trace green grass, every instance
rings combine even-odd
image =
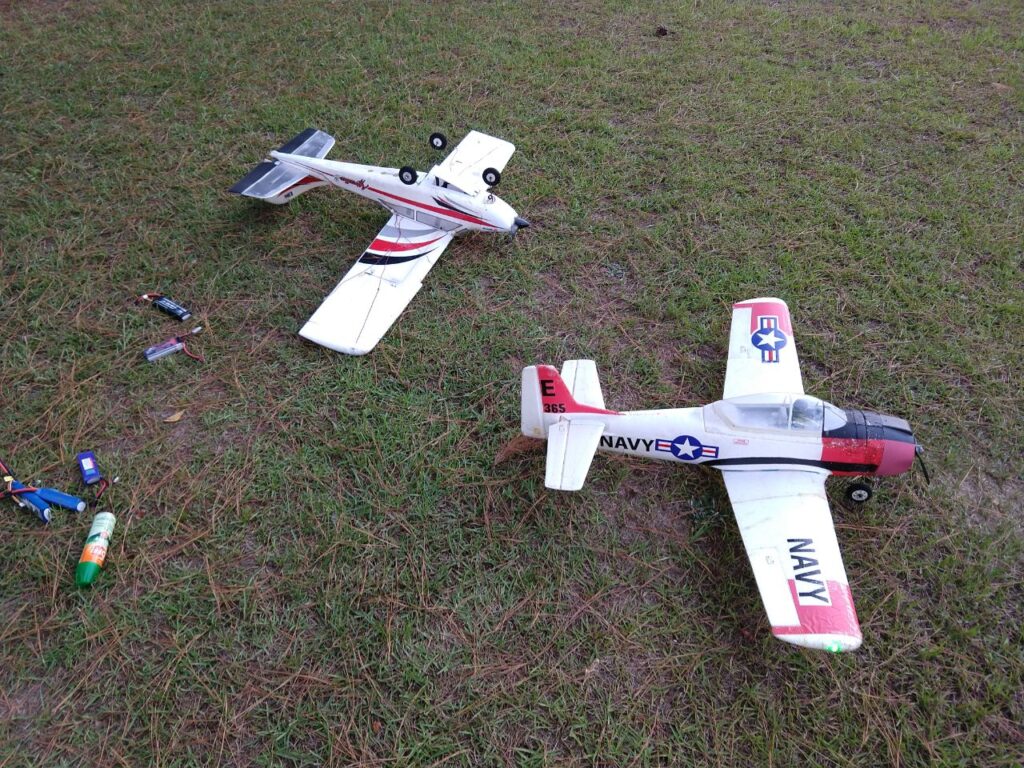
[[[59,513],[48,529],[7,503],[0,577],[0,765],[550,765],[1016,766],[1024,762],[1021,416],[1021,275],[1024,10],[998,3],[333,3],[100,3],[0,2],[0,305],[1,455],[28,479],[75,488],[74,453],[89,447],[120,482],[108,496],[119,521],[107,567],[92,591],[75,590],[72,574],[90,517]],[[520,366],[582,356],[597,359],[609,405],[624,408],[694,405],[720,396],[731,302],[757,295],[785,297],[798,330],[806,390],[842,405],[905,415],[928,450],[932,485],[915,473],[886,482],[863,510],[832,502],[866,643],[844,657],[802,652],[771,638],[721,481],[712,473],[599,456],[581,494],[546,492],[540,451],[494,459],[517,433]],[[518,144],[500,193],[536,226],[515,240],[473,235],[454,242],[407,313],[370,357],[348,359],[301,342],[294,333],[387,218],[382,210],[352,196],[316,192],[278,210],[224,194],[269,149],[311,124],[339,138],[331,156],[370,163],[429,165],[428,133],[484,129]],[[150,366],[138,353],[179,327],[131,297],[159,289],[191,306],[208,330],[195,341],[206,365],[179,356]]]

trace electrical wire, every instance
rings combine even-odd
[[[182,351],[189,357],[202,363],[205,363],[205,358],[201,355],[195,354],[191,352],[186,344],[182,341]]]

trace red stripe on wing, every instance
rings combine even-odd
[[[841,635],[858,638],[862,637],[849,585],[833,581],[826,581],[832,605],[803,605],[799,602],[796,580],[790,579],[789,584],[794,606],[798,614],[799,626],[772,626],[772,632],[776,635],[799,635],[804,634]]]
[[[427,241],[416,243],[401,243],[385,240],[378,238],[371,243],[368,250],[384,252],[403,252],[425,247],[442,239],[443,236]]]
[[[778,317],[778,326],[785,334],[792,334],[792,330],[788,308],[783,301],[767,301],[765,302],[743,302],[735,304],[733,308],[748,308],[752,309],[751,318],[751,333],[760,329],[759,318],[763,316]]]

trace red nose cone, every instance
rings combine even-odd
[[[915,444],[911,442],[906,442],[891,440],[884,440],[882,459],[876,474],[880,476],[898,475],[909,470],[913,463],[915,456]]]

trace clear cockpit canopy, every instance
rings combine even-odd
[[[813,396],[781,394],[756,394],[719,401],[711,405],[715,416],[736,430],[762,430],[796,432],[819,435],[823,432],[840,428],[847,423],[846,414],[840,409]]]

